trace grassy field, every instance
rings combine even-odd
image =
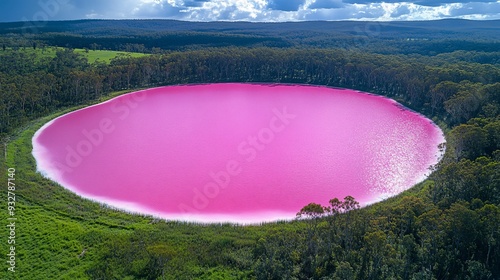
[[[94,63],[97,61],[108,63],[113,59],[119,56],[141,57],[149,54],[129,52],[118,51],[98,50],[94,50],[74,49],[74,52],[82,55],[87,58],[89,63]],[[56,56],[56,50],[64,48],[50,47],[45,48],[37,48],[36,50],[32,48],[22,48],[17,50],[18,52],[22,52],[26,54],[36,54],[36,59],[41,59],[52,58]],[[15,50],[10,49],[6,49],[5,52],[11,52]],[[0,56],[2,55],[3,51],[0,50]]]
[[[104,63],[109,63],[112,59],[122,55],[124,56],[139,57],[146,56],[147,54],[140,53],[126,52],[122,52],[101,50],[97,50],[95,51],[91,50],[87,51],[83,49],[75,49],[75,52],[80,54],[84,56],[88,59],[89,63],[93,63],[97,61],[106,62]]]

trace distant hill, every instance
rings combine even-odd
[[[11,36],[28,35],[29,38],[42,41],[49,45],[78,48],[91,48],[97,45],[102,49],[117,50],[140,51],[136,49],[125,49],[124,46],[141,45],[147,50],[157,48],[169,50],[232,46],[243,47],[265,46],[274,47],[361,48],[370,43],[370,51],[385,53],[417,53],[426,55],[461,50],[469,51],[478,49],[477,42],[485,42],[479,49],[486,52],[500,50],[500,20],[478,21],[455,19],[429,21],[371,22],[355,21],[319,21],[272,23],[236,22],[193,22],[170,20],[92,20],[0,23],[0,34]],[[475,40],[473,46],[466,43]]]
[[[0,23],[0,33],[17,33],[26,32],[30,33],[41,32],[70,32],[75,34],[101,36],[106,35],[138,35],[146,33],[152,33],[170,31],[186,31],[258,34],[279,33],[285,33],[293,31],[320,31],[324,33],[332,33],[339,32],[352,33],[370,31],[380,32],[382,34],[393,34],[394,32],[440,34],[470,34],[476,37],[486,36],[491,39],[500,39],[500,20],[482,21],[477,21],[458,19],[447,19],[443,20],[423,21],[368,22],[358,21],[317,21],[295,22],[269,23],[239,22],[194,22],[171,20],[92,20],[58,21],[31,23],[35,28],[27,28],[31,24],[23,22]]]

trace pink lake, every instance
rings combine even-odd
[[[33,137],[33,153],[40,173],[79,195],[127,211],[151,215],[167,219],[201,222],[231,222],[245,224],[288,219],[292,219],[301,208],[311,202],[327,205],[331,198],[352,195],[363,205],[377,202],[406,190],[424,179],[430,173],[429,167],[437,163],[442,154],[437,145],[445,141],[441,130],[428,119],[417,113],[407,110],[391,99],[347,89],[337,89],[317,86],[250,84],[206,84],[155,88],[124,95],[105,102],[64,115],[44,125]]]

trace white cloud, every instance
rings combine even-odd
[[[256,20],[266,16],[267,11],[266,9],[267,1],[263,0],[219,0],[215,1],[204,1],[200,7],[187,7],[182,10],[186,15],[189,20],[209,21],[218,20]]]
[[[495,3],[479,3],[475,2],[467,3],[463,4],[461,7],[452,9],[450,12],[451,16],[455,16],[470,17],[481,19],[493,17],[499,18],[500,12],[500,1]]]
[[[380,21],[403,20],[430,20],[456,17],[456,18],[479,19],[500,19],[500,2],[494,3],[455,3],[445,4],[438,6],[423,6],[408,2],[388,3],[382,3],[358,4],[351,4],[341,8],[333,9],[314,9],[307,15],[306,19],[311,20],[369,20]]]
[[[268,6],[268,1],[264,0],[207,0],[198,7],[185,7],[183,11],[187,20],[210,21],[216,20],[245,21],[264,21],[268,22],[285,21],[318,20],[370,20],[379,21],[402,20],[428,20],[455,17],[477,19],[500,19],[500,1],[495,3],[482,3],[474,2],[465,4],[459,3],[450,3],[437,6],[419,5],[409,2],[353,4],[342,4],[340,0],[327,0],[330,6],[337,8],[313,8],[318,0],[308,0],[295,11],[271,10]],[[323,1],[323,6],[327,2]]]
[[[500,1],[490,0],[414,0],[410,2],[400,2],[393,0],[293,0],[293,3],[282,0],[105,0],[66,0],[66,4],[58,6],[58,12],[47,17],[51,20],[91,18],[115,19],[136,18],[163,18],[204,21],[224,20],[241,21],[272,21],[331,20],[373,20],[378,21],[401,20],[428,20],[454,17],[472,19],[500,19]],[[26,5],[21,5],[14,2],[0,0],[0,21],[14,21],[26,18],[30,20],[36,15],[44,11],[40,4],[39,0],[26,0]],[[40,2],[46,3],[58,0],[45,0]]]

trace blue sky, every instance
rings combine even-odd
[[[333,20],[424,20],[450,18],[481,19],[500,19],[500,0],[467,0],[463,1],[455,0],[414,0],[410,2],[401,2],[390,0],[254,0],[83,0],[0,0],[0,22],[19,21],[52,20],[89,19],[95,18],[102,19],[133,19],[156,18],[202,21],[213,21],[217,20],[234,21],[272,21]]]

